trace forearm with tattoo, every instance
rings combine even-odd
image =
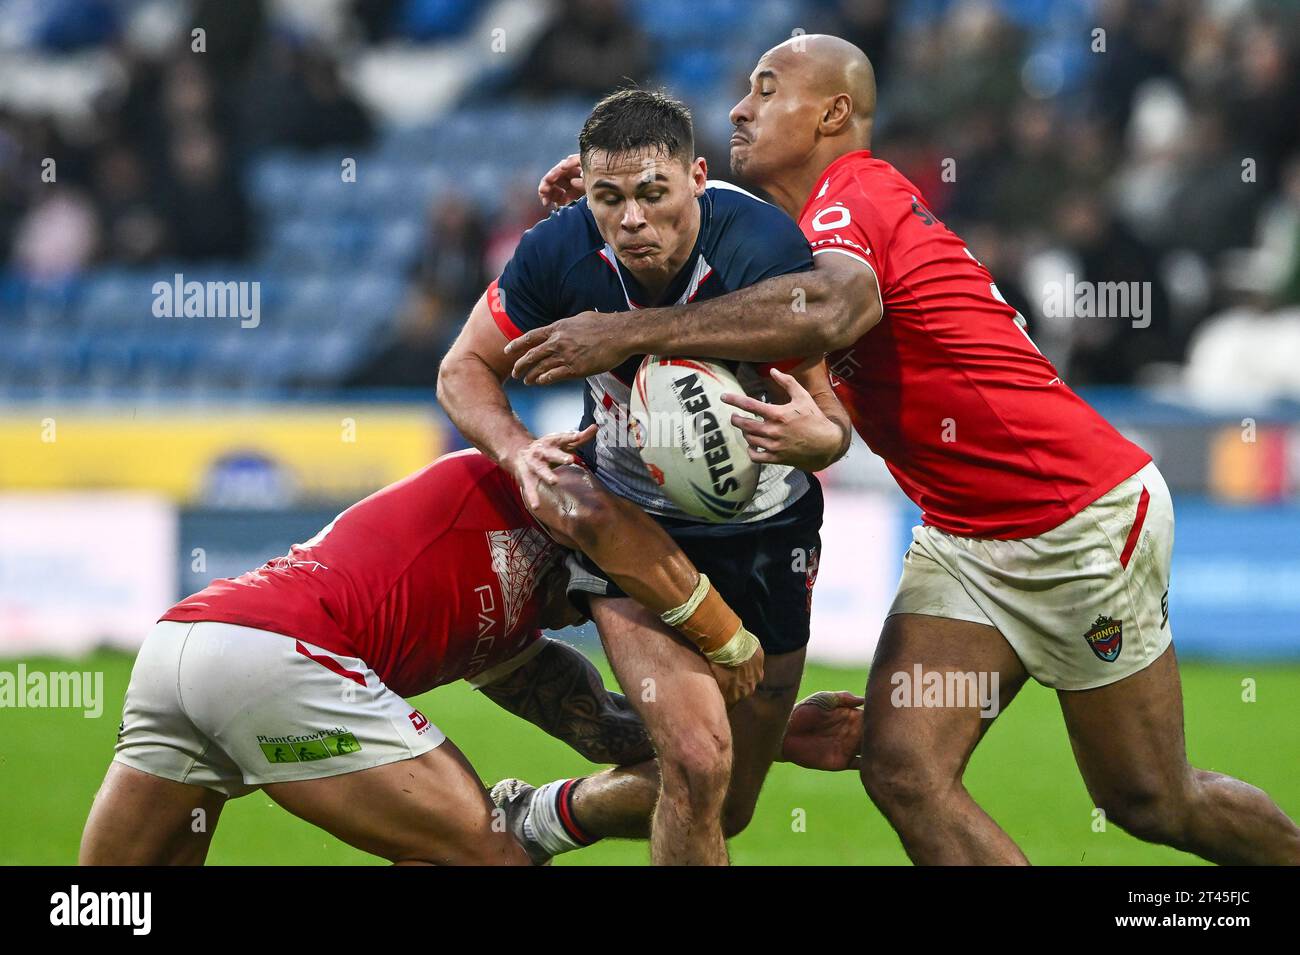
[[[567,644],[552,640],[535,658],[498,681],[481,687],[483,694],[505,709],[536,725],[550,735],[563,741],[592,762],[629,765],[653,758],[654,753],[644,725],[623,696],[607,690],[599,672],[581,652]]]

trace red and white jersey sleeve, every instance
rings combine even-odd
[[[865,442],[884,459],[903,491],[922,509],[924,522],[955,535],[1003,539],[1035,536],[1060,524],[1146,464],[1151,456],[1122,436],[1064,383],[1052,364],[1030,341],[1015,310],[1003,300],[992,277],[959,237],[934,216],[917,189],[892,166],[863,150],[840,156],[821,174],[799,220],[814,253],[847,255],[871,269],[879,286],[884,318],[856,343],[827,357],[836,391]]]
[[[800,224],[815,256],[828,253],[842,254],[859,262],[878,274],[876,249],[882,236],[889,234],[879,214],[865,194],[852,190],[839,189],[835,195],[828,194],[834,176],[825,176],[820,182],[820,191],[810,199],[801,215]]]

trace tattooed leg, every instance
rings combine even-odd
[[[653,758],[653,751],[646,728],[625,697],[606,688],[598,670],[579,650],[565,643],[549,639],[544,649],[526,663],[480,689],[489,699],[566,743],[592,762],[625,765],[640,763]]]

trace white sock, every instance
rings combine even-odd
[[[531,803],[529,812],[522,825],[526,837],[536,842],[549,854],[556,855],[591,844],[595,840],[582,834],[571,813],[571,790],[579,780],[573,779],[561,779],[538,787]],[[564,822],[567,814],[569,825]]]

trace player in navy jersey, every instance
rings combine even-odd
[[[726,863],[724,835],[739,831],[749,819],[767,769],[777,754],[802,671],[821,522],[821,488],[809,474],[839,458],[848,447],[851,426],[833,394],[823,362],[803,362],[788,375],[740,364],[736,374],[747,390],[786,400],[784,414],[814,417],[822,426],[798,431],[800,443],[750,452],[761,463],[780,451],[784,465],[764,464],[751,504],[728,525],[703,524],[676,508],[648,475],[627,429],[630,386],[641,356],[631,356],[622,366],[587,379],[583,425],[597,425],[596,442],[582,459],[609,489],[655,516],[753,633],[762,646],[729,645],[704,655],[674,637],[672,629],[588,566],[589,607],[615,672],[647,725],[658,757],[659,781],[640,811],[640,832],[652,806],[651,857],[659,863]],[[530,507],[538,503],[538,486],[553,481],[552,469],[571,459],[536,441],[514,415],[501,385],[512,369],[503,347],[518,335],[583,310],[618,312],[716,297],[768,278],[811,269],[812,253],[797,227],[780,210],[736,188],[708,182],[704,161],[694,157],[690,115],[683,105],[660,94],[626,89],[598,103],[579,136],[588,195],[530,229],[501,275],[481,298],[439,370],[439,401],[463,434],[516,478]],[[715,678],[762,652],[765,675],[756,692],[727,712]],[[555,790],[519,793],[526,815],[542,826],[550,807],[528,808]],[[583,787],[642,785],[654,775],[645,769],[633,778],[583,780]],[[608,834],[634,834],[636,821],[623,818]],[[762,436],[764,421],[745,425]]]

